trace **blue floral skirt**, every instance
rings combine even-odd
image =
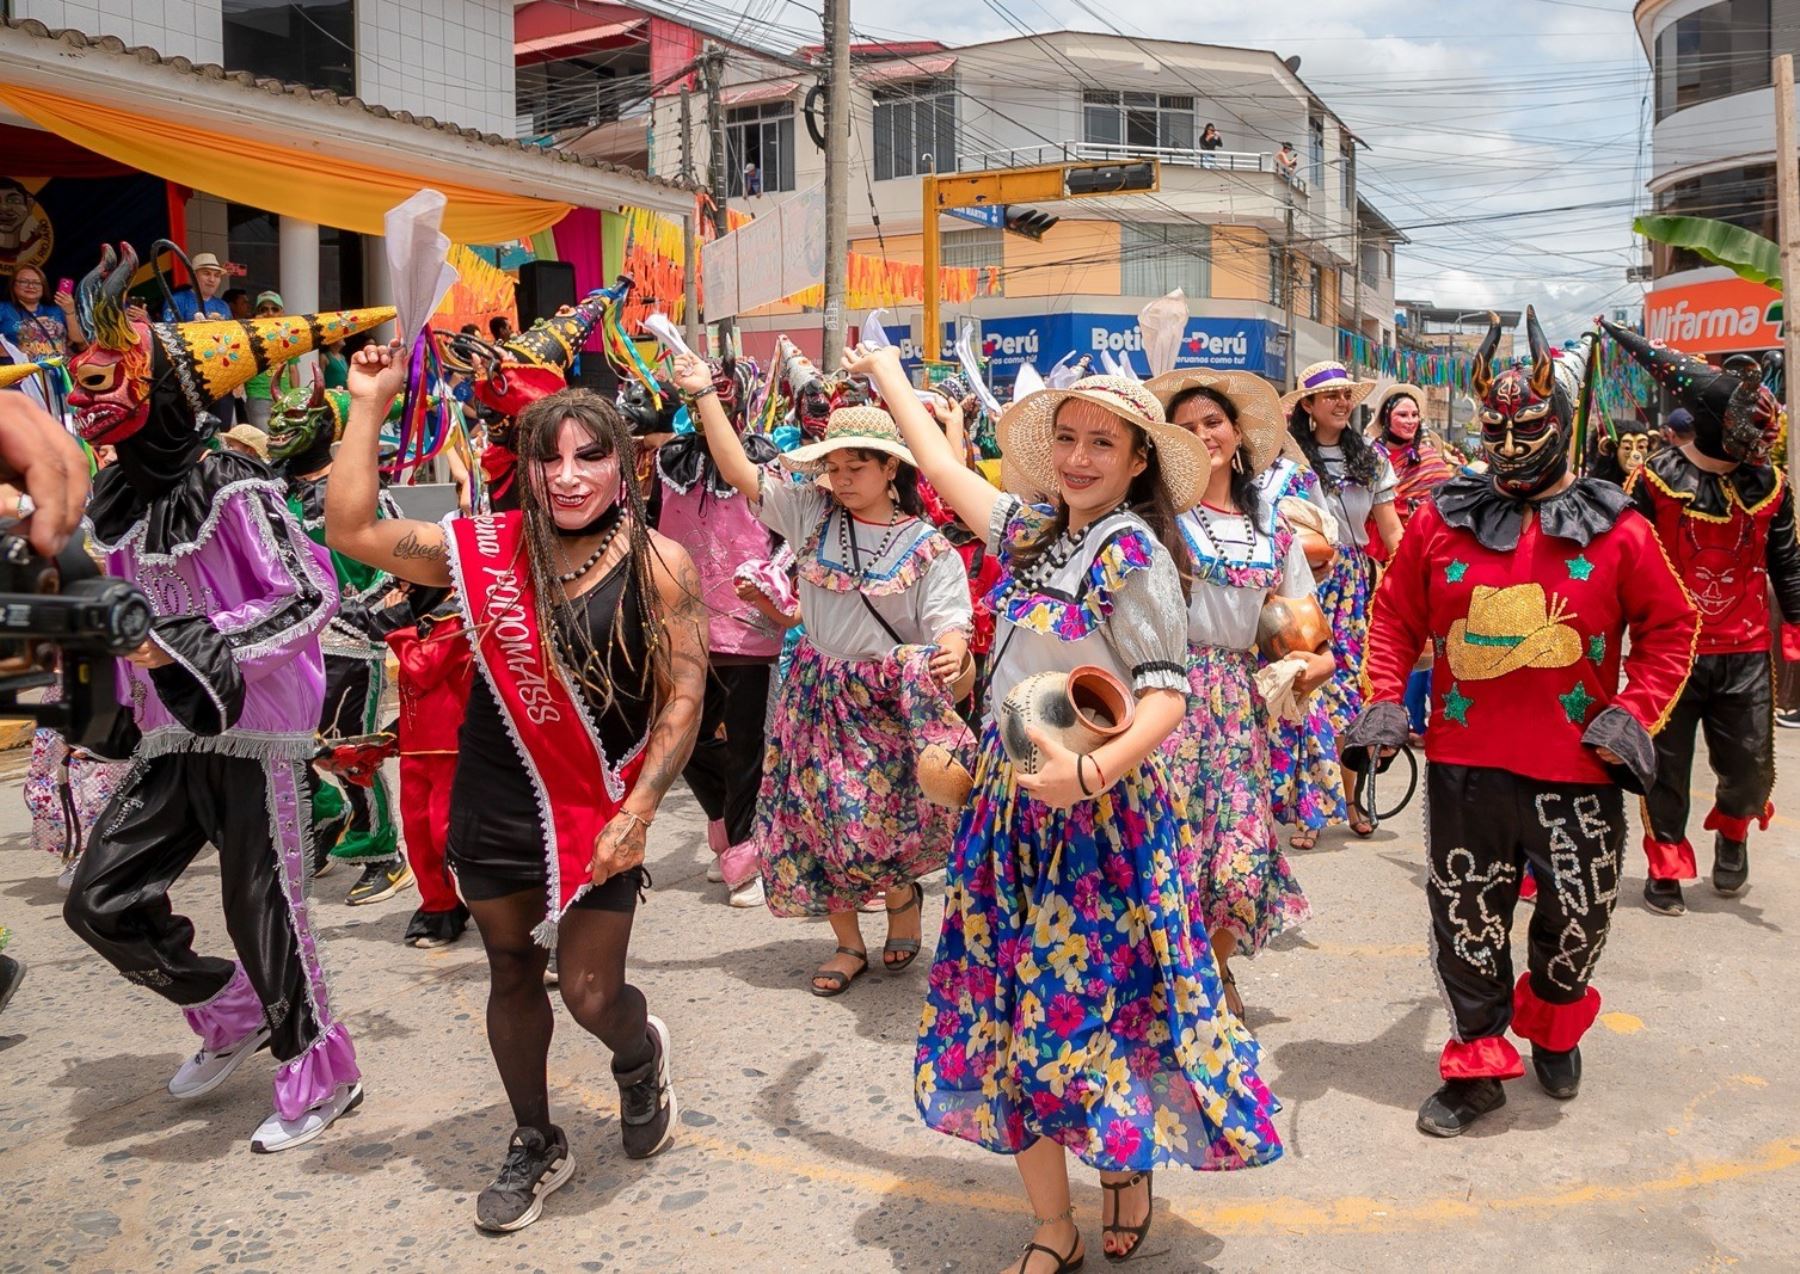
[[[1330,573],[1317,587],[1317,599],[1333,633],[1332,650],[1337,663],[1333,678],[1319,690],[1335,734],[1341,736],[1360,713],[1362,706],[1361,686],[1373,583],[1373,563],[1365,551],[1351,546],[1340,546]]]
[[[928,1126],[1004,1154],[1018,1154],[1046,1136],[1100,1171],[1135,1171],[1168,1165],[1223,1170],[1269,1163],[1283,1152],[1271,1118],[1279,1106],[1256,1072],[1261,1052],[1246,1028],[1224,1008],[1218,974],[1177,867],[1191,832],[1155,758],[1097,798],[1061,812],[1022,794],[991,725],[948,868],[945,912],[921,1023],[915,1078],[915,1099]]]

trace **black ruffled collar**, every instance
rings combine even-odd
[[[700,433],[681,434],[658,448],[656,462],[659,477],[676,493],[685,495],[698,483],[704,481],[709,494],[718,499],[729,499],[737,494],[735,489],[722,478]],[[767,435],[752,433],[740,436],[745,452],[753,464],[762,465],[778,458],[779,450]]]
[[[1622,512],[1631,506],[1631,498],[1617,486],[1591,477],[1580,478],[1559,494],[1540,501],[1517,500],[1498,490],[1486,475],[1458,474],[1431,493],[1441,517],[1448,525],[1469,531],[1486,548],[1503,553],[1517,548],[1527,510],[1535,510],[1544,534],[1584,546],[1613,526]]]
[[[225,488],[246,481],[278,482],[272,470],[253,457],[229,450],[202,451],[198,458],[162,489],[147,498],[141,486],[133,482],[124,463],[109,466],[96,476],[87,515],[100,546],[107,551],[123,542],[140,521],[144,532],[137,548],[138,553],[167,556],[178,546],[193,543],[218,505],[218,493]]]
[[[1780,492],[1780,477],[1772,465],[1741,465],[1728,473],[1712,473],[1697,466],[1678,447],[1660,450],[1646,462],[1644,480],[1651,481],[1669,497],[1683,502],[1690,511],[1707,518],[1729,518],[1734,503],[1753,513]]]

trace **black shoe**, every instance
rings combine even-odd
[[[414,883],[410,866],[402,859],[396,858],[368,863],[359,879],[351,888],[346,897],[346,904],[352,906],[366,905],[386,900]]]
[[[13,957],[0,954],[0,1011],[3,1011],[25,976],[28,966]]]
[[[623,1146],[628,1158],[639,1159],[651,1157],[671,1143],[678,1109],[670,1075],[670,1037],[666,1025],[654,1015],[648,1015],[648,1031],[656,1052],[649,1061],[628,1072],[613,1072],[620,1091],[620,1118]]]
[[[466,929],[470,913],[459,903],[450,910],[443,912],[427,912],[422,909],[414,912],[403,937],[404,943],[410,947],[429,949],[447,946],[458,940]]]
[[[1747,883],[1748,873],[1747,842],[1727,839],[1720,833],[1715,833],[1714,854],[1711,876],[1712,885],[1716,893],[1722,896],[1732,896],[1741,891]]]
[[[1679,881],[1651,878],[1646,881],[1644,892],[1644,900],[1649,909],[1659,914],[1670,916],[1681,916],[1687,912]]]
[[[477,1196],[477,1227],[490,1232],[512,1232],[526,1227],[540,1216],[544,1198],[567,1182],[575,1167],[562,1129],[553,1127],[554,1141],[549,1141],[536,1129],[521,1127],[514,1132],[504,1164],[493,1182]]]
[[[1416,1125],[1420,1131],[1429,1135],[1446,1138],[1460,1135],[1473,1125],[1483,1116],[1503,1106],[1506,1100],[1503,1084],[1495,1078],[1449,1080],[1420,1107]]]
[[[337,860],[331,856],[331,851],[338,843],[349,827],[351,814],[347,806],[338,815],[314,825],[314,860],[312,866],[312,876],[316,879],[328,874],[336,866]]]
[[[1581,1075],[1581,1058],[1578,1046],[1563,1052],[1552,1051],[1533,1044],[1533,1066],[1540,1085],[1549,1096],[1559,1100],[1570,1100],[1578,1094]]]

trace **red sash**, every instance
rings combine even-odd
[[[562,913],[591,886],[591,863],[596,840],[634,784],[642,757],[641,744],[616,771],[606,760],[591,721],[568,683],[559,660],[550,659],[548,635],[539,631],[533,585],[524,554],[521,513],[515,511],[492,515],[447,518],[449,556],[477,666],[489,685],[536,794],[544,830],[548,886],[546,919],[532,935],[541,945],[551,946]]]

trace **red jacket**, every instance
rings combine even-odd
[[[1526,518],[1516,548],[1508,553],[1487,549],[1470,531],[1448,526],[1434,503],[1418,507],[1373,599],[1364,675],[1367,701],[1402,703],[1406,681],[1426,640],[1434,643],[1433,706],[1426,741],[1427,758],[1436,762],[1500,768],[1537,780],[1606,784],[1615,780],[1581,736],[1596,714],[1616,704],[1653,735],[1686,684],[1699,620],[1647,521],[1629,508],[1585,545],[1543,534],[1535,516]],[[1621,639],[1628,629],[1632,642],[1620,688]]]
[[[452,614],[431,624],[428,635],[421,640],[417,625],[398,630],[385,638],[399,662],[398,682],[400,711],[399,748],[400,756],[455,753],[474,673],[472,655],[461,616]]]

